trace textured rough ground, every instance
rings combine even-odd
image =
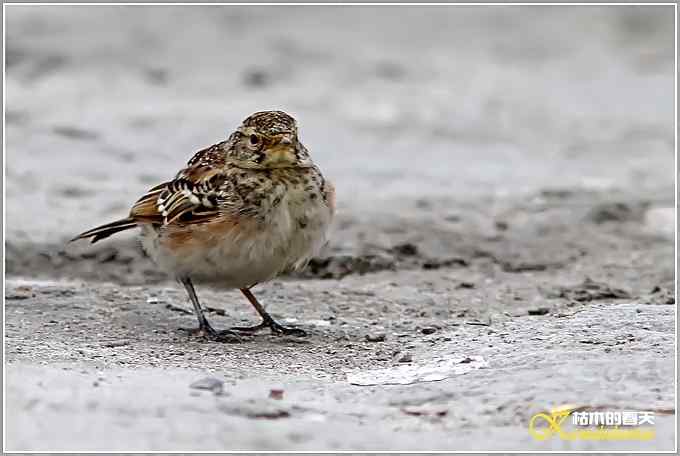
[[[660,8],[235,8],[9,7],[7,19],[7,139],[5,332],[7,449],[20,450],[375,450],[672,449],[674,444],[675,258],[674,252],[673,15]],[[131,235],[94,245],[64,244],[74,233],[125,214],[128,204],[149,186],[172,175],[193,151],[220,139],[250,111],[279,107],[299,117],[304,141],[338,188],[339,212],[332,243],[306,271],[255,289],[272,314],[310,332],[304,339],[259,334],[239,344],[207,343],[177,330],[195,323],[181,288],[154,270]],[[534,442],[526,430],[532,414],[563,404],[657,411],[656,439],[651,442]],[[253,312],[237,292],[198,287],[216,327],[255,322]],[[355,379],[379,369],[431,369],[453,362],[448,379],[404,385],[357,386]],[[189,387],[207,377],[214,391]]]

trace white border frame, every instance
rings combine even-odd
[[[3,162],[2,178],[3,214],[2,234],[3,238],[3,254],[6,229],[6,148],[5,120],[6,98],[5,62],[6,52],[6,21],[7,7],[16,6],[156,6],[345,6],[349,7],[356,6],[495,6],[674,6],[675,43],[674,62],[675,66],[674,93],[675,104],[674,111],[675,129],[674,133],[675,149],[674,171],[675,191],[675,231],[674,244],[676,260],[675,265],[675,294],[676,298],[675,311],[675,406],[676,404],[674,450],[654,451],[603,450],[589,451],[576,450],[562,451],[529,451],[523,452],[495,450],[491,451],[444,451],[440,450],[430,451],[386,451],[362,450],[361,453],[372,454],[398,453],[411,454],[442,454],[461,453],[484,454],[490,453],[517,454],[566,454],[602,453],[623,454],[677,453],[677,409],[678,399],[677,394],[678,382],[677,371],[678,347],[677,343],[678,329],[678,317],[677,306],[678,286],[677,269],[679,258],[677,254],[678,240],[678,220],[677,216],[678,206],[678,94],[677,90],[678,64],[678,32],[677,28],[678,16],[677,2],[639,3],[615,2],[597,3],[536,3],[524,2],[452,3],[448,2],[436,3],[432,2],[422,3],[386,3],[370,2],[364,3],[350,2],[346,3],[290,2],[279,3],[267,2],[262,3],[248,2],[229,3],[217,2],[178,3],[166,2],[121,3],[107,2],[98,3],[92,2],[77,3],[73,2],[53,2],[45,3],[12,2],[3,4],[3,110],[2,114],[3,128],[2,144]],[[221,454],[225,453],[242,454],[274,453],[289,454],[352,454],[356,451],[215,451],[86,451],[12,451],[17,454],[121,454],[136,453],[149,454]],[[5,333],[5,298],[3,292],[2,303],[2,336],[3,388],[2,395],[3,403],[2,418],[3,453],[7,453],[6,445],[6,417],[5,396],[6,392]],[[5,260],[2,265],[3,285],[5,285]]]

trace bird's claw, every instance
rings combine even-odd
[[[269,328],[273,334],[282,335],[287,335],[299,337],[306,337],[307,333],[303,330],[299,328],[286,327],[273,320],[271,321],[264,321],[256,326],[248,327],[233,327],[229,330],[248,335],[258,332],[264,329]]]
[[[180,330],[186,332],[192,336],[199,336],[205,339],[212,341],[224,343],[239,343],[243,341],[237,332],[229,329],[220,331],[216,330],[209,325],[204,325],[197,328],[180,328]]]

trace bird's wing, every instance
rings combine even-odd
[[[221,215],[237,215],[243,203],[227,174],[223,157],[219,152],[220,144],[198,151],[189,162],[187,167],[180,171],[174,179],[152,188],[135,203],[130,212],[130,217],[135,220],[160,225],[200,223],[210,221]]]

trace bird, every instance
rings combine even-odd
[[[240,342],[241,337],[268,328],[275,334],[306,336],[300,328],[282,326],[268,313],[251,291],[254,286],[270,280],[283,273],[302,269],[327,243],[335,209],[335,189],[312,159],[307,148],[301,143],[296,120],[284,111],[260,111],[249,116],[223,141],[198,151],[173,178],[151,188],[133,204],[127,217],[83,232],[70,241],[89,239],[92,244],[119,232],[139,228],[142,247],[160,270],[173,277],[185,287],[198,321],[198,327],[188,331],[211,340],[223,342]],[[222,288],[239,289],[263,320],[258,325],[217,330],[209,323],[195,290],[194,281],[220,284]]]

